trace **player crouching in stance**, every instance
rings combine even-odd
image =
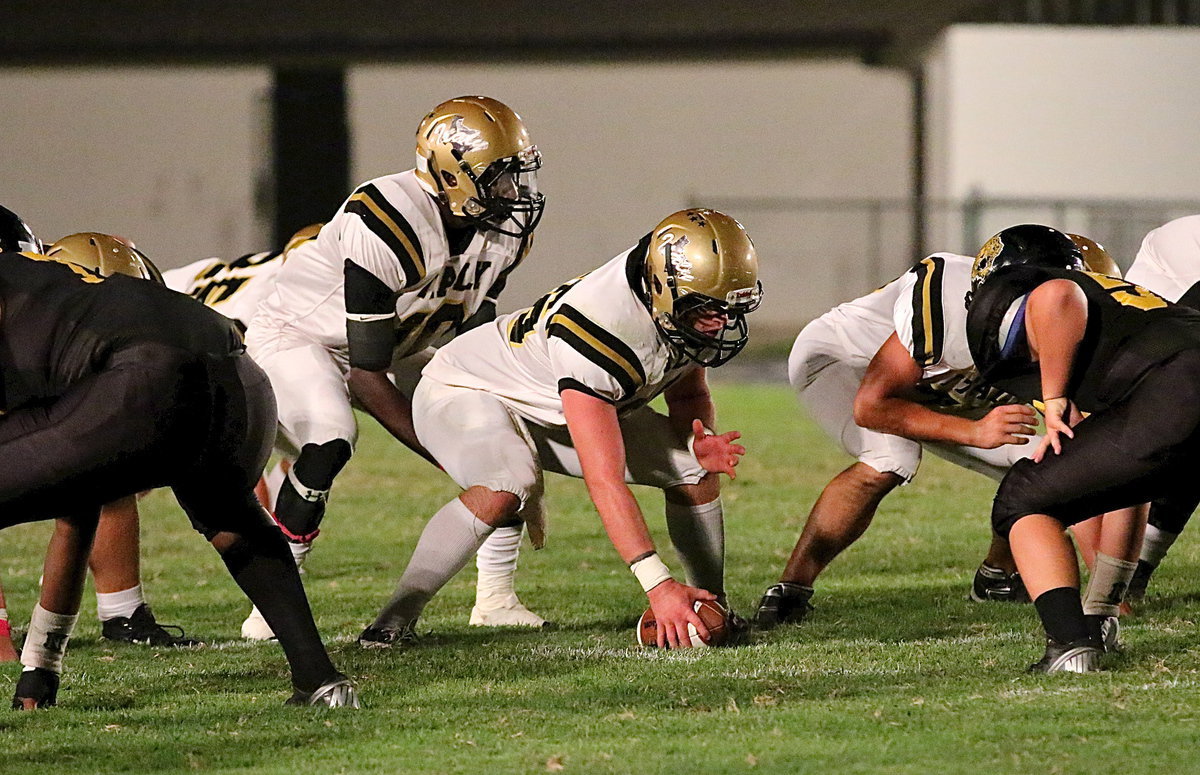
[[[1196,499],[1197,487],[1193,469],[1200,442],[1200,313],[1174,305],[1140,286],[1110,276],[1028,264],[1024,257],[995,238],[982,249],[976,263],[968,316],[968,336],[974,360],[987,380],[1025,399],[1045,402],[1046,435],[1031,460],[1018,462],[1001,483],[993,507],[993,527],[1010,538],[1013,554],[1047,633],[1046,655],[1030,669],[1048,672],[1097,670],[1103,647],[1100,629],[1108,614],[1115,614],[1132,574],[1145,514],[1120,519],[1104,517],[1096,566],[1087,594],[1081,604],[1076,557],[1063,529],[1107,508],[1131,507],[1159,498]]]
[[[592,272],[558,287],[530,307],[464,334],[440,350],[425,369],[414,398],[414,424],[420,440],[464,491],[430,519],[394,595],[358,640],[365,647],[388,645],[405,637],[428,602],[498,526],[524,521],[536,546],[544,540],[542,502],[544,469],[582,478],[611,540],[646,592],[658,623],[658,645],[689,646],[689,622],[706,641],[709,633],[693,609],[696,602],[724,597],[724,527],[717,473],[731,475],[744,448],[735,443],[739,433],[713,434],[715,414],[705,377],[705,366],[719,366],[740,352],[749,337],[745,317],[762,298],[754,247],[738,221],[713,210],[689,209],[669,216],[632,248]],[[685,568],[688,586],[675,581],[657,553],[628,482],[662,488],[669,534]],[[669,413],[662,416],[645,405],[662,393]]]
[[[415,168],[362,183],[314,238],[292,249],[246,331],[247,351],[270,377],[278,402],[280,452],[295,461],[279,489],[274,515],[300,563],[320,531],[335,478],[349,460],[358,435],[353,403],[371,415],[400,442],[432,462],[414,433],[410,397],[432,349],[476,324],[495,319],[496,301],[509,276],[527,255],[546,200],[536,184],[542,158],[521,117],[505,104],[487,97],[467,96],[446,101],[429,112],[417,127]],[[519,525],[496,531],[478,555],[479,581],[470,623],[485,626],[513,625],[541,627],[548,623],[521,603],[513,586],[522,531]],[[273,631],[254,610],[241,628],[245,638],[270,639]]]
[[[57,526],[44,568],[45,589],[56,593],[34,609],[22,654],[23,671],[16,687],[13,708],[28,709],[55,705],[64,651],[78,614],[89,551],[102,505],[146,489],[169,485],[194,525],[215,546],[236,582],[267,616],[289,660],[295,692],[289,703],[357,707],[356,689],[332,665],[316,630],[290,552],[253,496],[253,487],[269,453],[275,419],[274,399],[265,375],[250,361],[231,322],[194,301],[152,283],[120,275],[104,278],[90,270],[33,253],[5,253],[0,256],[0,370],[5,386],[0,424],[0,526],[54,518]]]

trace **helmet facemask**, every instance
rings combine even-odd
[[[544,195],[538,191],[537,171],[541,166],[541,157],[536,146],[530,146],[516,155],[496,160],[477,178],[463,159],[459,158],[463,175],[474,185],[477,194],[467,199],[463,207],[463,216],[479,228],[521,238],[531,234],[539,223],[544,207]]]
[[[718,300],[700,293],[691,292],[679,297],[675,265],[668,255],[665,262],[668,289],[655,289],[657,293],[669,293],[674,299],[671,312],[655,314],[655,322],[659,330],[670,343],[690,360],[704,367],[717,367],[727,362],[743,350],[749,340],[747,314],[755,310],[761,302],[762,292],[760,281],[754,287],[731,291],[726,300]],[[658,279],[651,276],[650,283],[657,283]]]

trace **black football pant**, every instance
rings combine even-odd
[[[286,652],[296,685],[308,691],[337,674],[321,645],[292,557],[279,533],[256,500],[252,491],[268,458],[276,429],[275,401],[267,377],[246,355],[200,356],[157,344],[139,344],[115,351],[100,370],[79,380],[53,401],[0,416],[0,528],[21,522],[95,514],[104,503],[147,489],[169,485],[197,530],[211,540],[222,534],[222,555],[234,578],[263,613]]]
[[[1187,350],[1158,366],[1142,379],[1127,398],[1111,408],[1091,415],[1074,428],[1075,438],[1062,437],[1062,455],[1049,451],[1040,464],[1027,459],[1016,462],[1001,483],[994,500],[992,518],[996,533],[1006,537],[1015,521],[1028,514],[1048,514],[1068,526],[1113,509],[1160,499],[1190,512],[1200,497],[1200,350]]]

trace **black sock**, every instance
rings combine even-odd
[[[243,536],[222,554],[222,558],[234,579],[262,614],[274,633],[284,651],[292,673],[293,684],[300,690],[310,692],[339,674],[331,662],[318,633],[294,561],[279,531],[265,526]]]
[[[1086,617],[1083,612],[1079,588],[1059,587],[1044,592],[1033,602],[1047,635],[1052,639],[1062,644],[1090,638],[1091,634]]]

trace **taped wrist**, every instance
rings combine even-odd
[[[663,582],[672,578],[671,574],[656,552],[651,552],[650,554],[641,558],[630,564],[630,569],[642,587],[645,592],[649,592]]]
[[[53,613],[36,604],[32,613],[29,628],[21,654],[21,662],[27,669],[40,668],[60,673],[68,641],[79,616]]]

